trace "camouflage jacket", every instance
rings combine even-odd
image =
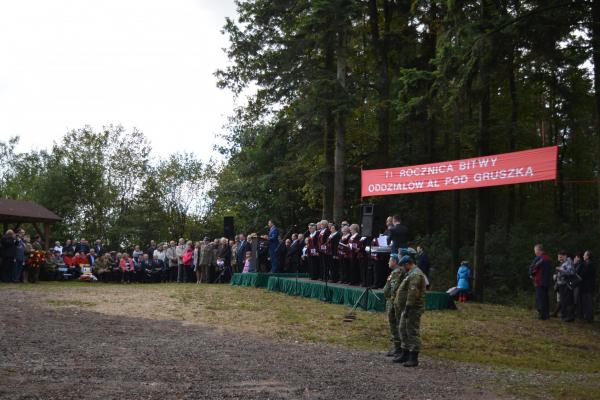
[[[404,310],[407,306],[419,309],[424,312],[425,306],[426,278],[422,271],[418,267],[414,267],[411,271],[406,274],[406,276],[399,286],[397,295],[394,304],[397,310]]]
[[[393,303],[397,290],[405,275],[405,270],[399,267],[395,269],[391,272],[383,289],[384,297],[388,303]]]

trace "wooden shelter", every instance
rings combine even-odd
[[[5,199],[0,199],[0,221],[3,225],[3,235],[9,228],[9,224],[14,224],[14,228],[18,228],[22,223],[30,223],[42,238],[46,249],[49,249],[49,228],[51,224],[61,221],[63,219],[44,207],[32,201]]]

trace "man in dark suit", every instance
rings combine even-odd
[[[244,265],[245,259],[245,255],[247,251],[251,251],[251,246],[247,240],[245,234],[241,233],[238,235],[239,241],[239,242],[237,250],[235,255],[237,263],[237,265],[240,271],[242,270]]]
[[[156,243],[154,240],[151,240],[149,246],[146,248],[145,253],[148,254],[151,259],[152,259],[154,252],[156,249],[157,248]]]
[[[287,253],[291,244],[291,240],[287,238],[284,242],[280,237],[280,242],[278,247],[276,249],[276,257],[278,258],[279,268],[279,272],[288,272],[289,266],[287,259]]]
[[[105,252],[105,250],[100,239],[99,239],[95,241],[94,249],[98,257],[102,256]],[[152,256],[151,254],[150,256]]]
[[[298,234],[292,234],[292,242],[288,250],[287,257],[289,261],[290,269],[288,272],[294,272],[292,273],[298,272],[301,260],[301,255],[302,249],[304,245],[303,240],[301,241]]]
[[[408,242],[409,232],[407,227],[401,223],[401,218],[397,215],[392,218],[393,222],[393,226],[390,230],[390,235],[388,238],[388,243],[391,247],[391,254],[398,254],[399,248],[405,248],[408,246]]]
[[[76,252],[78,253],[82,252],[85,254],[89,254],[90,250],[90,248],[89,244],[86,239],[82,238],[80,242],[76,244]]]

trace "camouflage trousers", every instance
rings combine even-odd
[[[393,342],[394,348],[399,349],[401,348],[401,339],[399,331],[399,322],[394,306],[388,301],[386,308],[387,308],[388,321],[391,338],[390,340]]]
[[[421,310],[412,310],[409,312],[403,312],[400,319],[399,329],[402,343],[402,349],[408,351],[419,352],[421,348],[420,327],[420,323],[422,312]]]

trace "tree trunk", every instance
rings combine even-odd
[[[424,44],[424,60],[429,66],[430,71],[434,72],[435,68],[430,61],[436,57],[437,34],[435,24],[438,18],[438,10],[436,2],[431,2],[428,14],[430,20],[428,33],[425,37]],[[437,156],[435,147],[437,132],[437,124],[435,102],[431,99],[428,106],[430,116],[427,121],[428,127],[428,139],[426,153],[428,157],[427,163],[435,162]],[[426,228],[428,234],[432,234],[435,230],[436,214],[435,210],[437,194],[436,192],[425,193],[426,199]]]
[[[483,300],[483,280],[485,273],[485,236],[488,230],[489,188],[479,188],[476,193],[475,212],[474,262],[473,269],[473,291],[476,299]],[[479,60],[479,124],[476,142],[477,155],[481,156],[489,154],[489,127],[490,109],[489,54],[481,54]],[[483,26],[487,28],[490,17],[488,10],[489,5],[487,0],[481,0],[481,21]]]
[[[344,216],[345,178],[345,139],[346,123],[345,119],[346,97],[346,63],[345,28],[341,28],[338,34],[338,39],[336,52],[337,60],[337,80],[339,92],[337,96],[338,101],[337,116],[337,127],[335,141],[334,185],[333,220],[339,223]]]
[[[325,113],[324,154],[325,164],[323,170],[323,194],[322,219],[331,219],[333,212],[333,198],[334,164],[335,134],[335,118],[331,106],[327,106]],[[328,38],[326,46],[325,61],[326,74],[333,73],[335,67],[334,62],[333,45]]]
[[[509,91],[511,102],[511,117],[508,138],[509,151],[511,152],[516,150],[516,140],[518,116],[518,102],[514,61],[516,48],[513,48],[509,57],[509,77],[508,75],[509,82]],[[515,220],[516,196],[516,185],[509,185],[508,189],[507,230],[506,228],[507,235],[510,234],[511,228]]]
[[[451,230],[451,242],[452,264],[455,268],[459,265],[460,259],[460,254],[461,240],[460,236],[461,228],[461,206],[460,202],[461,194],[461,190],[452,190],[452,207]],[[453,147],[454,149],[454,159],[458,160],[461,156],[461,152],[460,148],[461,144],[460,139],[460,130],[463,125],[460,117],[462,114],[457,110],[455,115],[457,116],[455,120],[454,139]]]
[[[483,300],[483,288],[484,284],[483,280],[485,272],[485,238],[488,228],[489,192],[490,188],[478,188],[476,193],[475,210],[475,227],[474,250],[473,280],[474,286],[473,290],[476,299]],[[487,143],[490,107],[489,96],[489,86],[487,86],[487,90],[485,90],[480,101],[480,108],[478,140],[478,155],[485,155],[489,152]]]
[[[434,191],[429,193],[425,193],[426,217],[426,230],[428,234],[432,234],[435,230],[435,219],[436,221],[435,202],[436,194]],[[435,126],[436,122],[435,117],[432,115],[428,122],[429,127],[428,132],[428,147],[427,152],[428,158],[427,163],[434,162],[436,156],[435,152],[435,148],[436,128]]]

